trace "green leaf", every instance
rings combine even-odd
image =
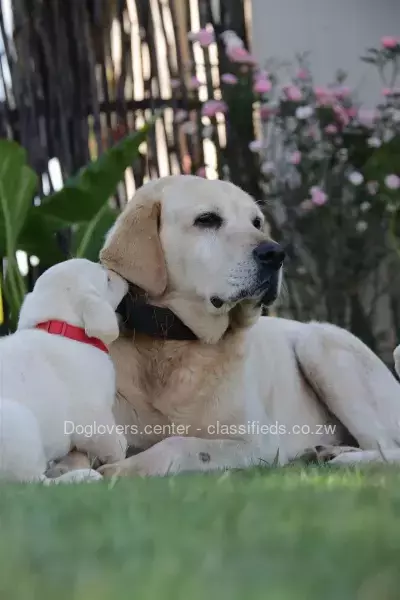
[[[155,121],[156,117],[147,123],[138,131],[126,137],[99,157],[99,158],[80,170],[77,175],[66,181],[63,189],[44,199],[41,206],[37,209],[40,213],[57,219],[65,224],[71,224],[80,223],[92,220],[105,203],[115,194],[118,184],[123,178],[125,171],[135,160],[139,152],[139,147],[146,138]]]
[[[26,164],[26,153],[24,149],[15,142],[4,139],[0,139],[0,196],[1,248],[3,256],[5,251],[15,248],[15,243],[24,224],[28,212],[32,204],[33,197],[37,184],[37,176],[33,170]]]
[[[366,63],[373,64],[375,65],[377,63],[377,59],[370,57],[361,57],[361,60]]]
[[[25,251],[29,255],[37,256],[44,265],[51,266],[66,259],[61,250],[57,242],[56,233],[59,228],[54,226],[54,222],[42,215],[38,214],[38,208],[32,207],[28,214],[27,218],[18,240],[17,245],[17,249]]]
[[[98,261],[100,251],[104,243],[105,237],[107,233],[114,223],[118,213],[114,211],[106,204],[100,210],[94,218],[88,224],[81,224],[74,228],[72,255],[79,258],[86,258],[93,261]]]
[[[16,254],[19,234],[24,225],[29,210],[32,205],[33,194],[37,185],[37,177],[33,170],[26,164],[26,152],[14,141],[3,139],[0,142],[0,232],[1,236],[0,243],[2,255],[7,257],[8,265],[7,275],[4,285],[4,292],[8,300],[11,318],[14,322],[19,312],[26,290],[25,282],[19,270],[16,258]]]

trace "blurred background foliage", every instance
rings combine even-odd
[[[369,48],[362,59],[378,70],[382,81],[382,102],[376,107],[365,107],[361,98],[346,85],[346,72],[325,75],[332,83],[323,87],[313,80],[312,63],[307,55],[297,56],[290,65],[271,60],[260,65],[250,48],[249,1],[173,0],[84,0],[70,4],[59,0],[11,0],[0,16],[0,29],[2,46],[0,96],[0,243],[4,281],[6,325],[13,328],[20,301],[42,269],[75,254],[95,259],[107,229],[133,192],[148,179],[175,172],[231,180],[254,196],[269,217],[274,237],[284,244],[288,254],[284,292],[275,314],[302,320],[323,318],[353,331],[389,364],[400,326],[399,259],[400,143],[400,89],[397,85],[400,48],[397,38],[384,38],[379,48]]]

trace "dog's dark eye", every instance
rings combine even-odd
[[[254,227],[259,230],[261,229],[262,225],[262,221],[259,217],[255,217],[257,218],[254,218],[253,223],[252,221]]]
[[[198,216],[195,220],[194,223],[195,226],[205,228],[212,228],[217,229],[221,227],[223,223],[222,217],[216,213],[212,212],[208,212]]]

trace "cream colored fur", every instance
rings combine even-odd
[[[70,324],[84,328],[87,334],[109,344],[118,336],[118,326],[115,309],[127,290],[126,282],[115,273],[108,272],[103,266],[82,259],[74,259],[52,267],[39,278],[32,293],[27,296],[22,307],[17,332],[0,340],[0,480],[51,482],[44,474],[50,461],[64,457],[73,447],[105,462],[124,458],[126,450],[126,438],[116,429],[112,410],[115,394],[115,373],[112,362],[108,354],[90,345],[45,332],[34,327],[39,323],[52,319],[65,321]],[[100,475],[89,468],[91,464],[79,462],[86,468],[63,474],[55,483],[99,479]],[[95,420],[110,426],[109,433],[88,436],[73,427],[90,425]]]
[[[230,183],[187,176],[173,176],[152,182],[140,189],[118,219],[108,236],[101,254],[102,263],[148,291],[151,304],[170,307],[200,338],[197,342],[159,341],[140,335],[123,334],[110,347],[116,369],[118,390],[115,411],[117,421],[127,427],[128,444],[144,451],[118,463],[103,466],[100,470],[104,475],[162,475],[187,471],[241,468],[261,464],[286,464],[314,446],[337,446],[345,443],[349,432],[362,450],[341,455],[334,459],[357,454],[359,458],[382,460],[381,450],[389,452],[391,457],[400,457],[400,385],[382,362],[361,341],[342,329],[323,323],[301,323],[277,318],[261,317],[257,301],[250,294],[239,301],[229,301],[239,289],[251,289],[257,270],[252,252],[256,245],[269,238],[268,225],[259,232],[253,225],[255,215],[262,219],[261,211],[248,195]],[[211,231],[195,228],[194,221],[199,214],[214,211],[222,215],[224,223],[220,229]],[[216,295],[227,300],[221,308],[215,308],[209,299]]]

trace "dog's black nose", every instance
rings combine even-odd
[[[252,251],[255,257],[263,266],[267,266],[274,270],[279,270],[284,262],[285,257],[285,253],[281,246],[274,242],[263,242]]]

